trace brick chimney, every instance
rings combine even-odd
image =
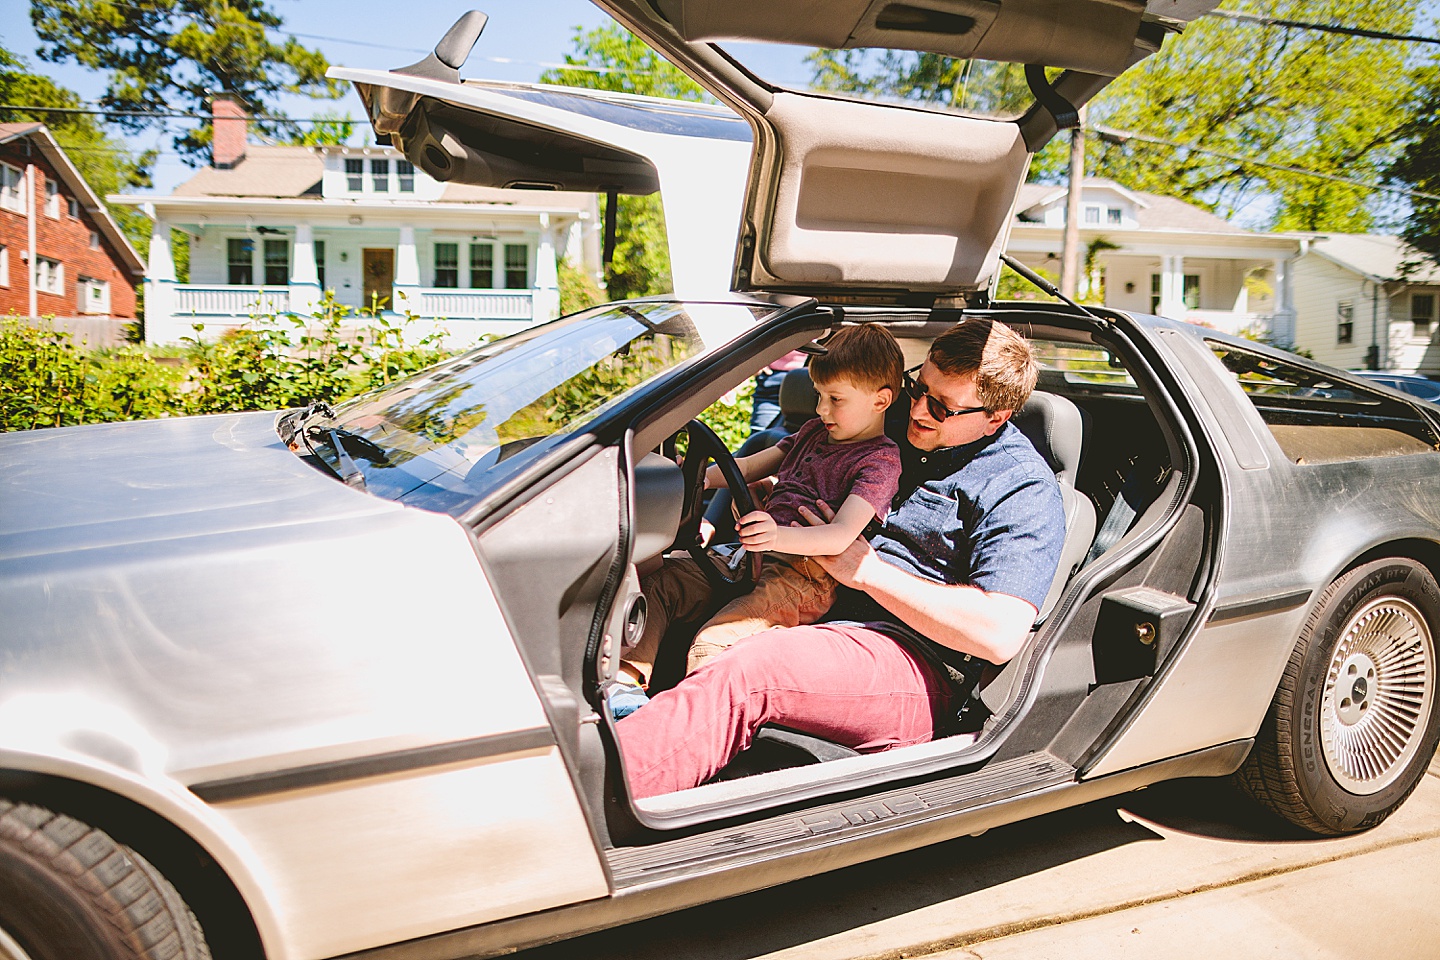
[[[248,117],[241,100],[237,95],[225,93],[213,96],[211,101],[213,132],[212,147],[212,166],[221,169],[231,169],[246,157]]]

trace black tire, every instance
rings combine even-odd
[[[1323,591],[1307,618],[1250,755],[1235,777],[1242,790],[1287,820],[1316,834],[1332,836],[1366,830],[1380,823],[1404,801],[1420,782],[1440,740],[1440,698],[1436,694],[1436,628],[1440,626],[1440,588],[1428,570],[1411,560],[1394,558],[1369,562],[1341,576]]]
[[[35,805],[21,804],[0,798],[0,958],[18,949],[30,960],[206,960],[211,955],[196,919],[173,886],[147,861],[103,832],[77,820]]]

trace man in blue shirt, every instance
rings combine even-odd
[[[1007,662],[1023,645],[1058,567],[1065,531],[1061,493],[1051,468],[1009,419],[1033,391],[1038,371],[1029,343],[1001,322],[973,317],[938,337],[908,389],[908,417],[892,425],[902,453],[902,484],[880,532],[872,540],[858,539],[839,555],[815,559],[842,587],[825,623],[763,633],[742,641],[616,726],[632,795],[641,798],[696,786],[715,774],[748,745],[761,724],[773,723],[869,752],[930,741],[953,730],[955,715],[977,680],[980,666]],[[825,523],[827,509],[819,503],[807,522]]]

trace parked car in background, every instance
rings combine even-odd
[[[1400,391],[1433,403],[1440,402],[1440,382],[1420,375],[1399,372],[1362,370],[1355,371],[1356,375],[1365,379]]]
[[[1395,811],[1422,778],[1440,735],[1435,634],[1440,618],[1440,411],[1340,371],[1193,325],[1058,302],[993,302],[1004,231],[1030,159],[1083,103],[1210,3],[1008,0],[963,8],[696,0],[606,0],[601,4],[736,109],[755,135],[726,292],[605,304],[496,341],[339,406],[38,431],[0,436],[0,957],[15,960],[140,957],[407,960],[487,956],[789,881],[1178,777],[1229,775],[1278,814],[1319,835],[1364,831]],[[964,735],[866,756],[792,731],[769,730],[715,782],[642,801],[628,790],[606,699],[622,645],[644,622],[637,566],[698,543],[702,466],[716,459],[741,504],[748,493],[728,451],[695,418],[770,362],[854,322],[885,324],[913,365],[939,334],[969,317],[1002,320],[1028,335],[1043,366],[1037,395],[1015,418],[1053,468],[1067,506],[1064,557],[1028,642],[984,687]],[[377,132],[438,180],[643,193],[687,180],[686,156],[734,127],[654,101],[527,85],[458,82],[480,21],[467,16],[424,62],[397,72],[334,70],[357,85]],[[1056,79],[1032,69],[1026,102],[988,118],[798,93],[758,79],[722,49],[732,38],[900,47],[1063,68]],[[683,629],[661,651],[684,662]],[[716,570],[744,584],[752,565]]]

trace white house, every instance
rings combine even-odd
[[[1294,305],[1289,265],[1299,253],[1302,235],[1249,232],[1197,207],[1172,198],[1128,189],[1113,181],[1091,177],[1082,183],[1080,240],[1083,246],[1099,245],[1091,273],[1081,281],[1082,295],[1101,286],[1104,305],[1203,324],[1230,333],[1265,333],[1282,342],[1293,339]],[[1064,185],[1025,184],[1021,189],[1007,251],[1027,265],[1058,273],[1062,251],[1067,189]]]
[[[216,97],[212,163],[164,197],[119,196],[111,199],[141,206],[154,220],[145,284],[146,341],[172,344],[203,322],[207,337],[265,313],[309,313],[328,289],[342,305],[394,315],[411,312],[444,330],[452,347],[472,343],[485,334],[510,332],[559,315],[557,257],[600,276],[597,197],[588,193],[507,190],[442,183],[427,176],[391,147],[313,147],[258,145],[247,142],[245,112],[233,99]],[[171,243],[172,227],[190,235],[189,282],[178,283]]]
[[[1440,375],[1440,347],[1434,340],[1440,313],[1440,268],[1432,261],[1425,261],[1396,237],[1379,235],[1329,234],[1302,241],[1302,251],[1293,268],[1297,323],[1294,342],[1330,365],[1353,369],[1366,366],[1426,375]]]

